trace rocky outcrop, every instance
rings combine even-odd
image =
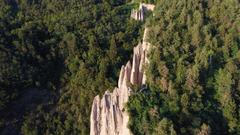
[[[139,8],[140,9],[133,9],[131,12],[131,18],[132,18],[136,20],[143,21],[144,20],[144,16],[147,10],[148,11],[153,11],[155,7],[155,5],[151,4],[140,3]]]
[[[153,11],[155,7],[155,5],[151,4],[141,3],[140,6],[141,7],[145,10],[148,10]]]
[[[135,19],[136,20],[143,21],[144,17],[144,15],[143,10],[139,10],[141,9],[137,10],[139,9],[133,9],[131,12],[131,18]]]
[[[146,37],[148,29],[146,27],[144,34],[143,41],[136,46],[133,51],[133,58],[132,62],[128,61],[126,65],[121,67],[118,83],[118,87],[115,88],[112,93],[106,91],[103,96],[101,100],[99,96],[95,97],[92,105],[91,120],[91,124],[90,135],[131,135],[130,131],[127,127],[129,117],[125,109],[125,105],[130,95],[131,91],[129,84],[137,85],[140,86],[146,83],[146,78],[144,72],[144,66],[148,61],[146,56],[149,49],[149,43],[146,42]]]

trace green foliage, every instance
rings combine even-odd
[[[7,130],[7,121],[13,121],[11,123],[14,128],[16,134],[27,134],[31,135],[36,134],[55,134],[59,135],[68,134],[80,134],[84,135],[89,134],[90,119],[90,111],[93,98],[98,94],[102,95],[104,91],[116,85],[116,81],[119,73],[120,66],[125,63],[130,56],[134,45],[136,45],[140,36],[141,22],[137,22],[129,19],[130,13],[135,4],[126,4],[127,1],[121,0],[116,1],[112,0],[98,0],[94,1],[78,0],[72,0],[68,1],[62,0],[44,0],[37,1],[24,0],[11,2],[3,1],[0,2],[0,110],[4,112],[9,112],[9,115],[0,112],[1,119],[0,124],[1,131]],[[39,103],[38,107],[25,112],[23,111],[15,116],[13,103],[17,102],[27,91],[31,91],[32,88],[38,88],[40,92],[44,89],[48,90],[49,95],[54,95],[51,100]],[[14,120],[20,121],[15,125]]]
[[[240,112],[239,105],[240,101],[239,90],[239,64],[240,60],[238,55],[240,44],[240,21],[238,16],[240,13],[240,3],[236,0],[227,1],[209,0],[210,1],[198,0],[159,0],[155,9],[154,15],[148,23],[150,30],[149,41],[154,46],[149,55],[150,61],[147,69],[148,91],[149,92],[138,94],[142,96],[131,96],[128,106],[130,115],[130,121],[129,126],[134,134],[155,134],[154,130],[159,134],[205,134],[203,135],[212,134],[240,134],[239,125],[239,116]],[[150,108],[156,108],[155,113],[157,114],[155,120],[149,120],[150,116],[146,112]]]
[[[158,123],[157,127],[156,127],[154,132],[153,135],[176,135],[176,133],[174,129],[173,130],[173,126],[172,122],[165,118],[164,118]]]
[[[211,134],[240,134],[240,53],[239,49],[240,45],[240,4],[238,0],[180,0],[147,0],[135,1],[135,4],[129,4],[130,0],[97,0],[93,1],[81,0],[33,0],[9,1],[1,0],[0,5],[0,134],[7,133],[11,134],[42,135],[89,134],[90,111],[93,98],[98,94],[102,95],[105,90],[116,86],[116,82],[119,72],[120,66],[129,59],[130,53],[141,37],[141,23],[129,19],[131,9],[135,7],[139,2],[156,3],[156,9],[147,24],[150,29],[149,40],[154,47],[149,54],[150,62],[147,69],[148,90],[137,92],[138,86],[130,86],[135,90],[127,105],[130,116],[129,127],[133,133],[138,135],[159,134],[183,135],[190,134],[206,135]],[[21,106],[24,95],[37,88],[40,93],[46,88],[51,99],[39,102],[37,106],[32,105],[31,99],[27,104],[34,106],[27,108]],[[39,94],[40,97],[46,96]]]

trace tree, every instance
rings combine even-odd
[[[221,104],[221,106],[223,110],[223,114],[225,118],[226,118],[228,122],[229,130],[230,132],[234,132],[234,131],[238,124],[237,123],[238,120],[236,118],[237,114],[236,113],[236,105],[234,100],[232,97],[232,84],[233,84],[231,72],[230,74],[228,71],[221,69],[220,69],[217,77],[216,78],[216,86],[218,97],[218,99]]]
[[[205,123],[203,124],[202,125],[200,131],[196,134],[198,135],[211,135],[211,129],[209,125],[206,125]]]
[[[163,118],[158,124],[154,131],[153,135],[176,135],[176,131],[174,130],[172,121],[167,119],[168,118]]]

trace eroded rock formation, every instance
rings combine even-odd
[[[146,83],[146,78],[144,72],[144,66],[148,61],[146,56],[149,49],[149,43],[145,41],[148,29],[146,28],[144,32],[143,42],[134,47],[133,54],[133,58],[132,62],[128,61],[126,65],[121,67],[118,83],[118,87],[115,88],[111,94],[107,89],[101,100],[99,96],[95,97],[92,105],[91,120],[91,124],[90,135],[131,135],[130,131],[127,127],[129,117],[124,107],[130,95],[131,91],[129,84],[137,85],[140,86]]]
[[[148,11],[153,11],[155,7],[155,5],[151,4],[140,3],[139,8],[140,9],[133,9],[131,12],[131,18],[132,18],[136,20],[143,21],[144,19],[144,15],[146,12],[146,11],[150,10]]]

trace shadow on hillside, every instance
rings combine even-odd
[[[22,123],[24,119],[24,116],[26,116],[32,112],[37,109],[38,105],[42,105],[47,104],[53,99],[53,94],[50,92],[46,90],[42,90],[34,88],[35,89],[32,89],[24,90],[20,96],[14,102],[9,105],[10,106],[3,111],[5,112],[1,112],[1,118],[6,118],[7,121],[4,123],[3,128],[0,129],[0,134],[3,135],[18,135],[20,132]]]

